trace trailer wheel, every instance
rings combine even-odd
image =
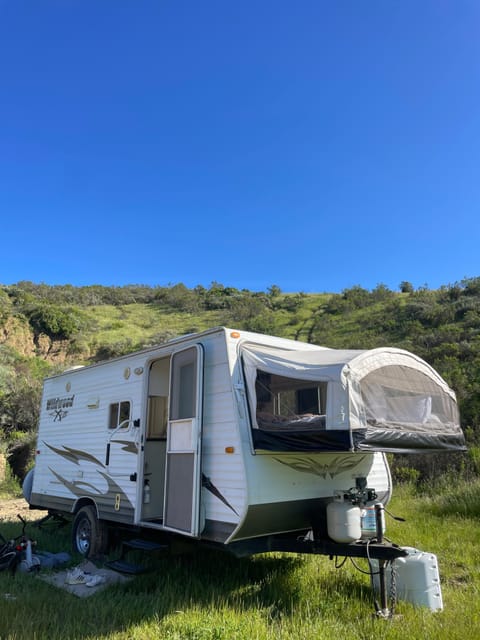
[[[93,557],[103,553],[107,550],[108,542],[108,529],[106,524],[98,519],[96,513],[94,506],[90,505],[81,508],[76,515],[72,527],[72,540],[74,551],[75,551],[86,557]]]

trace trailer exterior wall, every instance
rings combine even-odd
[[[143,358],[138,356],[114,361],[98,366],[73,370],[45,381],[40,418],[39,436],[31,501],[35,506],[71,512],[79,499],[94,499],[100,516],[109,520],[133,523],[136,498],[136,484],[129,479],[137,470],[137,459],[139,447],[139,429],[133,426],[134,420],[140,420],[142,413],[142,377],[132,372],[143,367]],[[131,421],[127,428],[118,431],[110,447],[110,464],[107,465],[107,444],[113,433],[108,429],[110,404],[129,400],[131,409]],[[73,396],[73,404],[61,415],[49,409],[49,400]]]

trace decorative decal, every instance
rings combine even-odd
[[[75,395],[66,397],[60,398],[59,397],[47,399],[46,408],[54,422],[61,421],[68,415],[68,411],[66,409],[73,406]]]
[[[80,481],[69,481],[49,467],[49,469],[59,482],[76,496],[79,497],[90,497],[95,498],[112,496],[116,505],[120,505],[120,498],[124,498],[133,508],[132,504],[123,490],[110,476],[98,470],[97,471],[107,482],[108,488],[106,492],[102,492],[94,486]],[[91,487],[93,491],[86,490],[85,487]]]
[[[138,452],[138,447],[136,443],[132,441],[118,440],[111,440],[110,443],[113,444],[119,444],[124,445],[120,448],[124,451],[131,453],[137,454]]]
[[[209,478],[202,474],[202,486],[212,493],[215,497],[219,498],[222,502],[238,516],[239,515],[235,509],[229,503],[226,499],[220,492],[213,484]]]
[[[106,466],[92,455],[80,450],[73,449],[63,445],[63,449],[59,449],[48,444],[47,442],[43,441],[44,444],[51,450],[57,454],[74,463],[79,465],[80,460],[85,460],[96,464],[104,468]]]
[[[286,460],[274,458],[279,463],[289,467],[294,470],[303,473],[307,473],[321,477],[325,480],[328,475],[331,479],[340,474],[352,470],[363,462],[365,456],[353,459],[338,456],[327,464],[321,463],[315,459],[302,457]]]

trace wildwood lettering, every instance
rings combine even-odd
[[[47,399],[47,407],[46,407],[48,411],[55,411],[67,408],[73,406],[74,399],[74,395],[68,397],[60,398],[59,397]]]

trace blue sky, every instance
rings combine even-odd
[[[284,291],[337,292],[357,284],[370,289],[381,282],[396,290],[401,280],[432,288],[480,275],[478,248],[480,233],[480,4],[474,0],[312,0],[200,1],[186,0],[0,0],[0,283],[8,284],[24,280],[54,284],[209,284],[215,280],[229,286],[263,291],[275,283]]]

